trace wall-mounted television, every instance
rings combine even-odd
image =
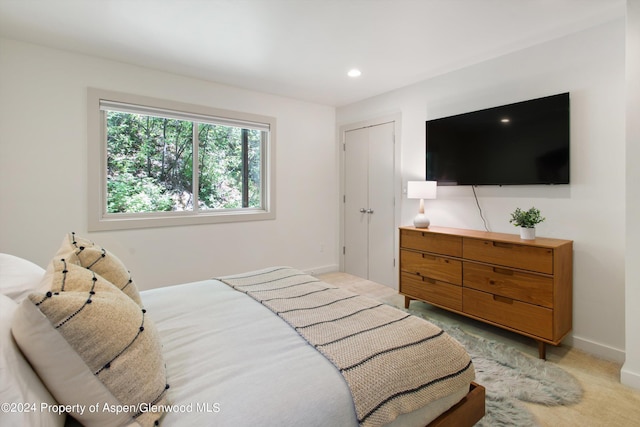
[[[521,185],[544,184],[569,184],[570,102],[569,92],[545,97],[427,121],[426,126],[426,180],[438,181],[438,185]]]

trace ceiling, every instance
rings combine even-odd
[[[341,106],[485,60],[594,26],[624,16],[626,0],[0,0],[0,36],[92,55],[254,90],[332,106]],[[347,71],[355,67],[363,71],[360,78],[347,77]]]

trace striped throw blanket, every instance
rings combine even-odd
[[[285,321],[322,354],[341,372],[350,388],[360,426],[381,426],[394,420],[398,415],[413,411],[470,384],[476,375],[469,356],[462,346],[439,328],[424,320],[379,302],[327,284],[300,271],[286,267],[276,267],[270,269],[219,278],[222,282],[262,303]]]

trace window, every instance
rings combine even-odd
[[[89,174],[90,230],[102,230],[267,219],[274,219],[273,169],[270,164],[273,155],[275,118],[252,115],[104,91],[89,88]]]

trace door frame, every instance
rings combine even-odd
[[[393,122],[394,124],[394,164],[393,169],[394,191],[394,254],[395,264],[394,269],[395,275],[394,288],[398,290],[399,258],[399,243],[398,228],[400,225],[402,198],[401,151],[401,112],[389,115],[343,125],[339,126],[337,139],[339,158],[339,183],[340,187],[339,196],[339,204],[340,208],[339,219],[339,267],[340,271],[344,272],[345,256],[343,250],[345,243],[345,206],[344,202],[345,192],[345,156],[346,132]]]

